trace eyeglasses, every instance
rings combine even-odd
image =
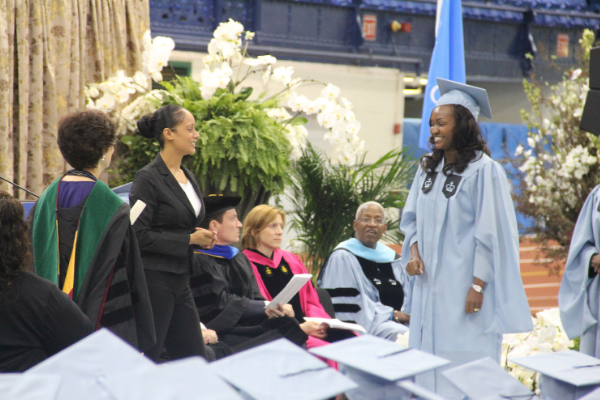
[[[367,224],[372,223],[376,225],[381,225],[385,223],[385,220],[381,218],[373,218],[367,217],[363,217],[359,219],[359,222],[363,224]]]

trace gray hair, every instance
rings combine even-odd
[[[381,209],[383,215],[384,223],[385,221],[385,210],[383,206],[379,203],[375,201],[369,201],[364,203],[359,206],[356,213],[355,220],[358,221],[360,216],[365,209],[372,205],[377,207]]]

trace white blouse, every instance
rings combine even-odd
[[[187,184],[185,184],[179,183],[186,194],[195,212],[196,217],[198,217],[200,213],[201,207],[201,201],[193,187],[190,180],[189,179]]]

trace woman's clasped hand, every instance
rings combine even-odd
[[[209,249],[213,248],[217,241],[217,237],[216,234],[208,230],[201,228],[196,228],[195,227],[196,231],[190,235],[190,245],[197,245],[205,249]]]

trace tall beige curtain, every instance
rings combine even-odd
[[[56,143],[57,121],[66,113],[85,108],[84,87],[86,83],[103,81],[123,68],[129,75],[142,68],[142,35],[149,27],[149,0],[0,0],[0,175],[38,194],[64,171],[65,165]],[[7,190],[20,198],[25,198],[25,192],[13,188],[4,182],[0,182],[0,190]]]

